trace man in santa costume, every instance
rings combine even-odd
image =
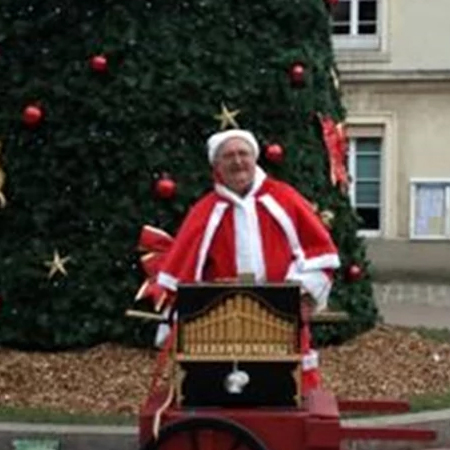
[[[146,282],[136,298],[152,297],[158,310],[164,309],[173,302],[178,283],[236,279],[245,274],[252,274],[256,282],[297,282],[303,299],[302,317],[306,321],[301,334],[301,345],[303,365],[302,390],[304,394],[310,389],[317,387],[320,382],[317,352],[310,347],[311,342],[308,319],[312,311],[325,309],[332,284],[332,272],[340,264],[337,250],[327,230],[315,213],[310,203],[291,186],[268,176],[257,164],[260,149],[257,141],[251,132],[239,129],[231,129],[213,134],[206,143],[209,161],[213,168],[215,182],[213,190],[198,201],[191,209],[165,255],[159,262],[157,275],[152,283]]]

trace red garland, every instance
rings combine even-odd
[[[321,123],[324,142],[328,152],[330,168],[330,179],[333,186],[339,185],[343,192],[347,191],[349,183],[349,180],[346,165],[348,147],[348,143],[346,131],[344,123],[335,123],[332,118],[319,115],[319,119]]]

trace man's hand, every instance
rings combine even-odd
[[[309,294],[305,293],[301,295],[300,307],[301,317],[303,322],[310,322],[312,316],[315,310],[316,305],[315,301]]]

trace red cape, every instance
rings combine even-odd
[[[298,280],[307,290],[313,276],[318,283],[317,276],[324,271],[329,272],[339,266],[338,253],[328,231],[308,201],[288,184],[266,177],[254,195],[256,214],[259,227],[257,231],[253,229],[247,234],[250,240],[256,232],[259,237],[263,263],[264,281],[275,282],[288,280]],[[176,290],[176,285],[181,282],[205,281],[223,278],[236,278],[238,274],[236,240],[236,217],[234,213],[235,201],[219,192],[210,192],[191,208],[167,254],[161,263],[157,283],[170,290]]]

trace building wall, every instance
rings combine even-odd
[[[354,76],[370,73],[386,77],[398,76],[408,72],[410,77],[415,75],[421,77],[427,76],[435,77],[442,76],[441,72],[446,74],[450,73],[450,52],[448,52],[448,42],[450,42],[450,28],[447,23],[450,16],[450,0],[379,0],[379,16],[380,38],[379,46],[370,50],[347,50],[336,44],[336,55],[342,72],[353,72]]]
[[[394,70],[450,70],[450,52],[448,52],[448,44],[450,40],[450,28],[449,24],[450,10],[450,0],[388,0],[388,25],[390,32],[388,47],[391,57],[390,68]]]
[[[450,0],[379,0],[380,37],[378,47],[362,50],[355,46],[342,47],[343,40],[335,39],[335,52],[340,74],[344,105],[347,109],[348,124],[357,128],[373,124],[383,128],[384,156],[382,171],[384,187],[382,194],[383,208],[383,227],[381,237],[367,240],[369,257],[372,261],[376,275],[381,278],[401,278],[450,280],[450,241],[413,241],[409,240],[410,204],[409,182],[411,178],[450,178],[450,53],[447,46],[450,41]]]
[[[450,283],[450,265],[449,261],[450,249],[450,242],[414,242],[403,240],[367,239],[367,253],[372,265],[372,272],[376,280],[397,280],[401,279],[410,281],[419,282],[423,281],[430,282]]]
[[[386,128],[383,169],[383,198],[385,226],[382,233],[384,238],[409,238],[409,180],[415,177],[433,177],[450,178],[450,82],[377,82],[373,83],[348,83],[343,86],[343,101],[348,111],[348,122],[363,126],[376,123],[378,117],[385,117],[385,123],[390,125]]]

